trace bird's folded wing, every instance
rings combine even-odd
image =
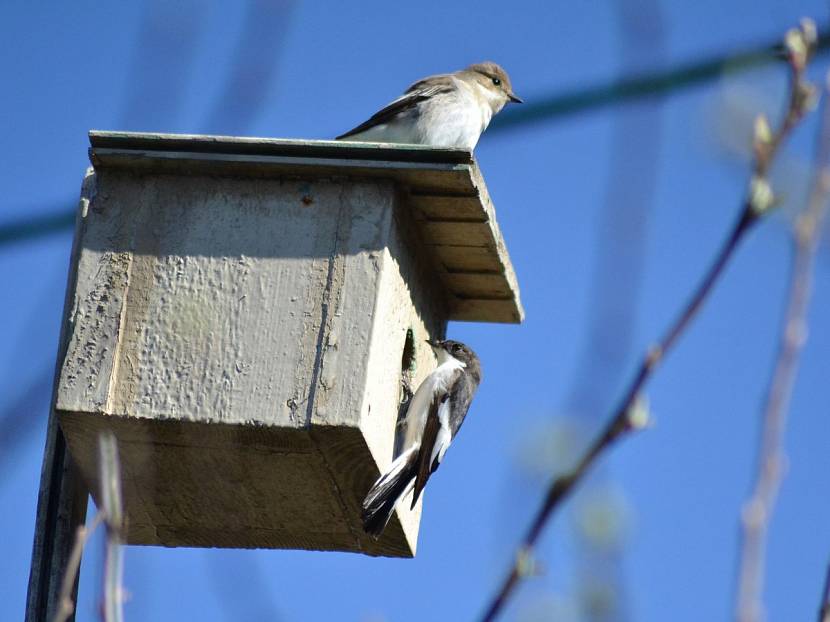
[[[454,438],[457,433],[465,418],[474,394],[477,388],[477,384],[472,381],[468,375],[462,375],[459,379],[451,388],[449,393],[450,401],[455,405],[450,414],[450,432]]]
[[[367,121],[347,132],[337,137],[338,141],[363,132],[375,126],[391,122],[403,114],[415,108],[417,104],[439,94],[451,91],[454,87],[451,76],[447,75],[440,75],[422,80],[411,85],[403,95],[393,101],[370,117]]]
[[[418,458],[416,476],[413,492],[412,509],[414,507],[431,474],[436,470],[445,451],[452,437],[449,424],[450,394],[445,391],[436,391],[430,404],[421,440]],[[445,383],[449,386],[453,386],[456,382],[461,371],[455,370],[452,377]]]

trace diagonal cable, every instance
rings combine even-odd
[[[667,70],[639,74],[607,83],[538,98],[535,103],[527,103],[519,110],[508,111],[498,116],[488,129],[489,133],[507,130],[545,121],[550,121],[622,102],[678,92],[715,79],[727,72],[746,71],[774,63],[781,59],[780,45],[764,45],[724,56],[713,57],[683,64]],[[0,248],[11,244],[26,242],[55,233],[70,230],[73,220],[72,209],[65,209],[40,216],[11,221],[0,225]],[[258,112],[263,100],[259,98],[252,103],[241,102],[238,89],[247,87],[256,76],[271,75],[252,70],[244,75],[240,74],[233,86],[226,89],[220,100],[228,104],[229,108],[252,116]],[[208,128],[231,132],[242,123],[229,121],[228,116],[217,107],[206,124]],[[830,50],[830,30],[819,35],[817,54],[823,54]],[[243,45],[237,55],[238,61],[245,62],[249,59],[261,60],[244,52]],[[74,205],[74,199],[65,203]]]
[[[595,109],[639,99],[681,92],[716,79],[725,74],[747,71],[785,61],[781,44],[768,44],[720,56],[714,56],[680,64],[670,68],[640,73],[625,77],[606,83],[538,97],[520,107],[509,109],[495,119],[488,129],[488,133],[505,130],[591,111]],[[816,55],[822,55],[830,51],[830,29],[819,33]]]

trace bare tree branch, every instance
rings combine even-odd
[[[83,550],[87,542],[103,519],[103,515],[98,513],[89,526],[83,525],[78,527],[72,551],[66,567],[60,593],[60,608],[55,617],[53,622],[66,622],[76,609],[72,597],[78,576]]]
[[[520,547],[514,562],[483,616],[484,621],[494,620],[502,610],[520,580],[532,567],[532,553],[541,533],[555,510],[582,479],[600,455],[627,433],[641,428],[647,424],[648,417],[638,405],[641,391],[664,357],[697,314],[740,242],[753,225],[774,207],[774,199],[768,177],[770,167],[783,142],[813,105],[814,89],[805,79],[806,65],[815,48],[816,30],[812,22],[805,21],[800,28],[790,31],[785,39],[791,76],[789,99],[786,113],[777,131],[773,133],[763,116],[758,118],[754,140],[755,156],[748,192],[739,216],[731,232],[702,281],[676,320],[658,343],[649,348],[642,361],[638,371],[608,423],[580,459],[572,470],[553,481]]]
[[[74,544],[65,570],[60,593],[60,607],[52,622],[64,622],[70,618],[76,609],[72,599],[78,577],[82,555],[87,542],[98,526],[103,522],[106,529],[106,549],[104,567],[104,582],[101,609],[101,614],[104,622],[122,622],[123,618],[122,608],[123,590],[121,586],[123,571],[122,545],[123,539],[123,518],[120,467],[116,438],[112,432],[104,432],[99,437],[99,462],[100,498],[101,506],[95,517],[89,526],[82,525],[77,528]]]
[[[735,616],[741,622],[754,622],[762,618],[763,610],[762,594],[764,580],[767,533],[781,483],[786,460],[783,443],[784,430],[801,353],[807,337],[807,316],[811,293],[816,249],[820,237],[830,191],[830,109],[825,100],[816,149],[814,178],[807,207],[797,218],[793,228],[794,254],[790,277],[785,319],[781,329],[777,357],[765,400],[755,479],[752,494],[742,507],[741,518],[742,535],[739,561]]]

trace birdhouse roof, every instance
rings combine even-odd
[[[422,240],[433,261],[447,294],[451,320],[512,323],[520,323],[524,316],[517,281],[486,185],[472,153],[466,149],[376,143],[145,133],[92,131],[90,135],[90,159],[97,169],[110,167],[160,171],[179,174],[218,174],[272,178],[293,178],[390,179],[397,184],[411,209]]]

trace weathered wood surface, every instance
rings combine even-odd
[[[396,145],[342,141],[307,141],[279,139],[107,132],[90,132],[90,158],[97,168],[118,168],[197,175],[214,174],[283,179],[327,176],[334,179],[388,179],[393,181],[403,194],[424,243],[432,249],[432,259],[447,296],[451,320],[520,323],[524,316],[518,285],[485,183],[471,153],[462,149],[441,149],[417,145]],[[478,275],[503,282],[496,292],[466,285],[475,281],[450,277],[457,273]]]
[[[94,440],[101,429],[113,429],[120,443],[129,543],[175,546],[274,547],[349,550],[373,554],[413,556],[421,507],[412,512],[404,507],[377,542],[361,532],[359,504],[374,479],[392,459],[395,419],[401,391],[401,362],[407,330],[416,335],[416,383],[436,364],[424,340],[443,335],[448,312],[430,263],[392,181],[313,181],[170,175],[151,171],[141,175],[106,167],[97,173],[97,192],[83,222],[69,338],[56,404],[72,452],[93,491],[97,490]]]
[[[57,353],[57,361],[49,416],[39,492],[25,614],[26,622],[39,622],[53,619],[59,608],[59,595],[63,577],[74,542],[76,528],[85,522],[88,494],[76,464],[68,453],[65,436],[59,426],[55,406],[59,376],[70,333],[70,318],[76,274],[74,269],[80,249],[80,228],[95,190],[94,175],[89,171],[84,179],[78,211],[75,240],[71,253],[66,295]],[[72,596],[74,600],[77,593],[77,581]],[[69,622],[74,621],[74,613],[68,617]]]

